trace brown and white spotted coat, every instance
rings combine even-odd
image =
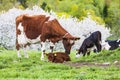
[[[24,49],[31,44],[38,43],[38,41],[41,45],[42,54],[41,56],[41,60],[44,60],[44,54],[43,54],[45,51],[45,45],[46,41],[49,41],[51,45],[50,48],[52,53],[55,43],[57,43],[57,42],[62,40],[63,42],[63,43],[65,50],[66,53],[70,54],[70,52],[71,48],[74,43],[74,41],[80,39],[79,37],[74,37],[63,28],[56,19],[52,19],[48,16],[44,15],[35,15],[31,16],[26,14],[24,14],[19,16],[16,19],[16,46],[18,57],[21,57],[20,50],[21,47],[25,48]],[[25,49],[24,55],[25,53],[25,57],[29,57]]]

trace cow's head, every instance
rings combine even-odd
[[[102,41],[101,46],[102,46],[102,50],[109,50],[111,47],[108,42],[104,41]]]
[[[77,40],[81,39],[77,37],[63,37],[63,44],[65,49],[65,53],[70,54],[71,48],[74,44],[76,40]]]
[[[76,50],[77,52],[75,57],[78,58],[83,55],[83,51],[79,49]]]

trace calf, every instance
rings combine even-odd
[[[56,63],[63,63],[65,61],[70,61],[70,59],[69,55],[63,52],[57,52],[55,53],[49,53],[47,54],[45,53],[48,59],[48,61]]]
[[[108,50],[114,50],[118,48],[119,46],[120,48],[120,39],[116,40],[107,40],[104,42],[104,46],[102,46],[103,49]]]
[[[101,32],[99,31],[95,31],[97,32],[93,32],[89,37],[84,40],[80,48],[76,54],[76,57],[79,57],[81,53],[82,54],[84,55],[82,56],[85,56],[87,52],[87,55],[90,55],[90,49],[94,47],[98,48],[97,49],[97,52],[100,52],[101,50],[101,42],[100,44],[101,40]]]

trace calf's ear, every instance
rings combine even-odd
[[[45,52],[44,55],[48,56],[47,52],[46,54]]]
[[[57,55],[55,52],[54,54],[55,58]]]

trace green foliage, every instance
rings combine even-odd
[[[39,7],[39,1],[41,0],[24,0],[27,2],[25,3],[27,6],[27,8],[32,8],[34,5],[38,5]]]
[[[85,10],[84,7],[85,7],[84,4],[77,4],[79,5],[74,4],[70,12],[70,13],[73,17],[77,17],[77,18],[81,19],[86,16]]]
[[[14,5],[15,7],[16,1],[17,0],[1,0],[0,3],[0,11],[7,10],[13,7]],[[6,3],[7,3],[7,4],[6,5]]]
[[[103,19],[94,15],[92,15],[91,18],[100,24],[104,24],[104,23]]]
[[[113,33],[112,37],[116,38],[120,38],[120,34],[119,36],[120,32],[119,29],[120,31],[120,5],[117,3],[120,3],[120,1],[118,0],[115,1],[111,2],[109,5],[107,10],[108,14],[106,18],[105,19],[106,25],[112,29],[112,33]]]
[[[58,15],[58,17],[64,16],[62,17],[68,18],[71,16],[65,12],[60,12],[56,14]]]

